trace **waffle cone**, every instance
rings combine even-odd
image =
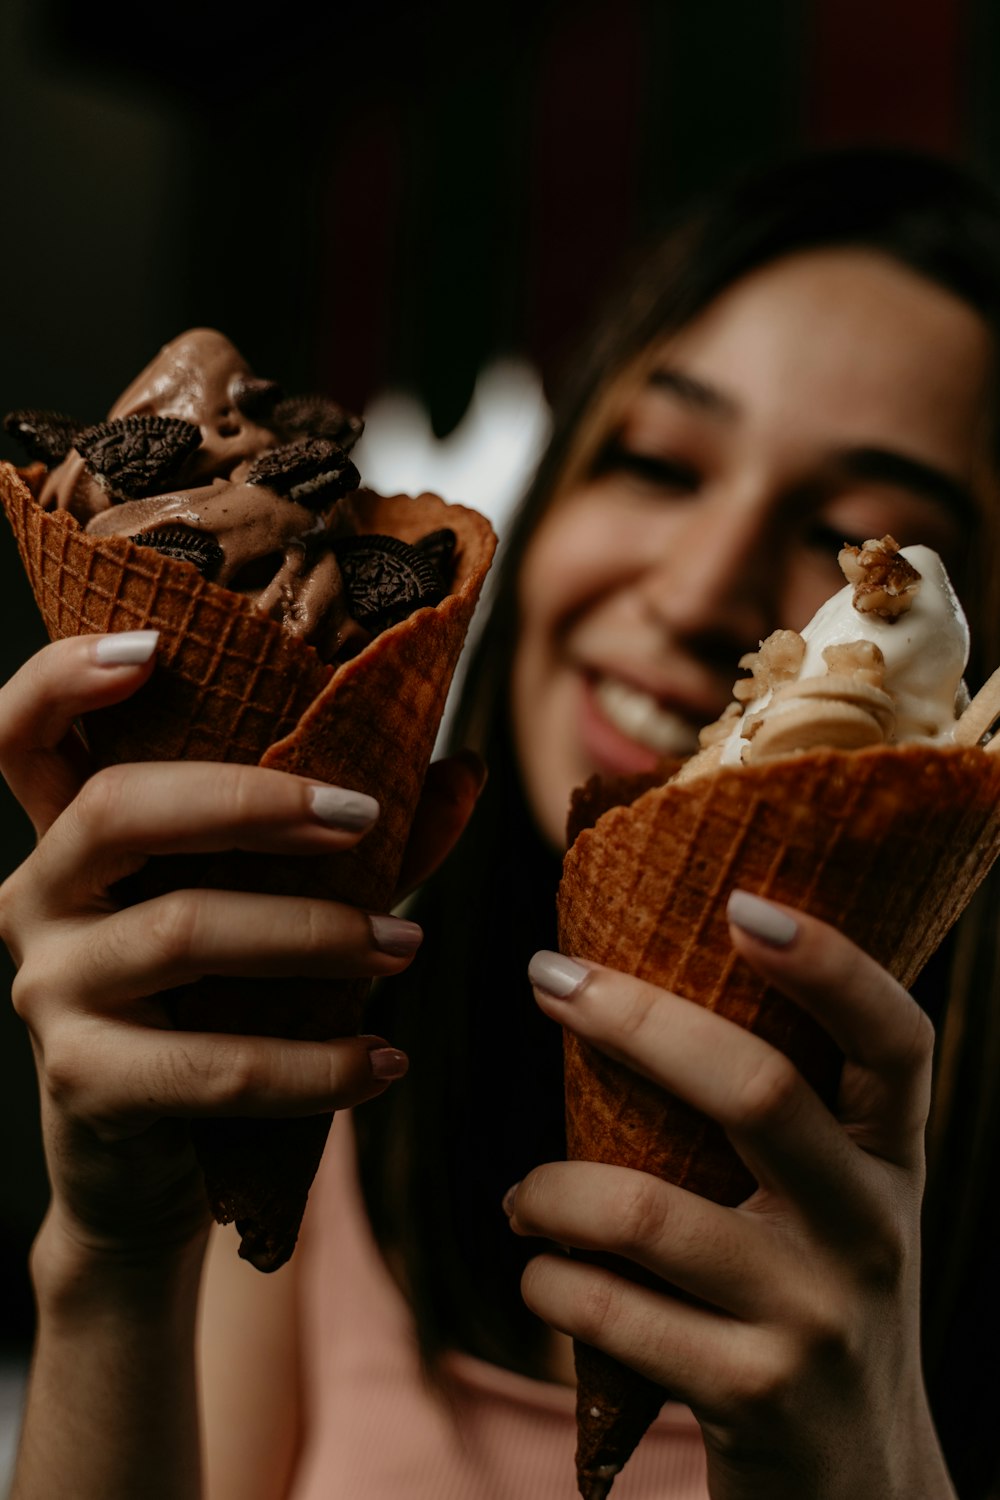
[[[615,807],[579,835],[567,855],[558,900],[561,951],[639,976],[716,1011],[781,1048],[825,1099],[835,1095],[841,1060],[828,1036],[811,1018],[763,982],[733,950],[724,910],[734,886],[811,913],[843,931],[908,987],[956,920],[1000,850],[1000,757],[982,749],[878,748],[853,752],[813,752],[761,767],[726,770],[644,792],[630,805]],[[568,1034],[564,1037],[568,1155],[638,1168],[724,1204],[737,1204],[756,1184],[719,1127],[682,1102]],[[666,1392],[589,1346],[577,1344],[580,1493],[592,1500],[604,1495],[664,1401]]]
[[[148,628],[161,631],[156,668],[150,681],[126,703],[89,717],[84,730],[96,764],[182,758],[259,764],[376,795],[382,812],[372,831],[350,852],[297,860],[241,853],[153,860],[119,892],[127,902],[190,886],[317,896],[383,912],[390,902],[451,679],[496,542],[485,518],[433,496],[383,497],[361,491],[341,502],[358,532],[390,534],[411,542],[445,525],[458,536],[453,590],[437,607],[421,608],[336,669],[236,595],[205,581],[193,568],[121,538],[89,538],[66,512],[44,513],[34,499],[45,469],[18,471],[0,464],[0,496],[50,638]],[[199,1121],[192,1127],[213,1211],[219,1222],[236,1221],[242,1240],[240,1253],[261,1270],[275,1269],[291,1255],[308,1192],[329,1130],[329,1115],[300,1119]],[[368,981],[258,980],[210,976],[169,996],[177,1027],[319,1040],[358,1032]]]

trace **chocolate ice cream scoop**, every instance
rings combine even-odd
[[[44,509],[67,510],[93,537],[122,536],[194,566],[208,580],[252,600],[256,609],[317,648],[326,661],[346,660],[378,633],[420,607],[440,602],[451,580],[451,559],[447,538],[434,537],[431,555],[395,538],[365,539],[363,567],[338,501],[358,489],[361,478],[347,454],[363,428],[361,420],[322,396],[284,398],[276,382],[258,378],[228,339],[213,329],[194,329],[168,343],[116,401],[105,421],[89,427],[61,414],[26,410],[10,414],[6,427],[33,455],[56,461],[39,496]]]

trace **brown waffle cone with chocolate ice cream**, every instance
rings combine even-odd
[[[128,702],[88,717],[84,730],[96,763],[184,758],[260,764],[375,795],[382,811],[373,829],[349,852],[305,860],[244,854],[154,859],[128,884],[125,899],[138,900],[171,888],[210,887],[320,896],[379,912],[388,908],[451,679],[496,542],[485,518],[432,496],[386,498],[361,491],[339,502],[355,531],[415,541],[445,525],[456,533],[455,572],[449,595],[382,632],[354,657],[334,668],[239,596],[207,582],[193,567],[119,537],[89,538],[67,511],[43,512],[33,498],[46,472],[0,465],[0,495],[50,637],[156,628],[162,635],[151,680]],[[222,1222],[235,1221],[242,1237],[241,1254],[262,1270],[275,1269],[289,1258],[328,1131],[330,1116],[280,1120],[212,1120],[197,1122],[193,1130],[214,1214]],[[170,995],[176,1025],[183,1028],[319,1040],[358,1032],[368,981],[258,980],[210,976]]]
[[[1000,756],[978,748],[882,747],[851,751],[811,751],[764,765],[727,769],[643,791],[631,805],[615,807],[578,835],[566,858],[558,902],[561,951],[633,974],[697,1002],[762,1036],[786,1053],[825,1099],[834,1097],[841,1059],[821,1027],[758,977],[732,949],[725,912],[728,895],[736,886],[813,914],[844,932],[908,986],[965,907],[1000,849]],[[752,1193],[755,1183],[718,1125],[566,1032],[565,1061],[568,1155],[640,1169],[726,1205],[735,1205]],[[585,1500],[603,1497],[666,1398],[666,1391],[589,1346],[578,1342],[578,1478]]]

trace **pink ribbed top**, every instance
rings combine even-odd
[[[381,1258],[368,1227],[354,1168],[353,1143],[347,1120],[339,1116],[314,1188],[300,1252],[305,1432],[301,1462],[288,1500],[576,1500],[574,1393],[566,1387],[528,1379],[462,1354],[449,1361],[450,1396],[447,1402],[430,1391],[422,1378],[411,1315]],[[612,1500],[707,1500],[705,1456],[699,1428],[687,1408],[668,1403],[615,1484]]]

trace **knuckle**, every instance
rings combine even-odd
[[[577,1292],[573,1321],[575,1334],[585,1342],[599,1345],[616,1321],[616,1311],[619,1301],[614,1279],[609,1273],[596,1272],[584,1280]]]
[[[200,1098],[208,1107],[235,1114],[256,1103],[260,1097],[266,1078],[259,1050],[246,1039],[235,1038],[225,1050],[225,1059],[211,1052],[201,1064],[183,1055],[175,1060],[177,1083],[183,1082],[188,1093],[192,1074],[196,1079]]]
[[[80,1098],[86,1085],[86,1068],[82,1052],[67,1037],[58,1035],[47,1039],[44,1047],[41,1072],[46,1094],[53,1103],[65,1111],[69,1111]]]
[[[636,1174],[636,1178],[618,1189],[615,1198],[609,1205],[617,1249],[627,1252],[643,1249],[661,1237],[664,1218],[664,1199],[655,1180],[643,1174]]]
[[[297,936],[296,948],[300,951],[314,956],[323,954],[329,949],[331,934],[328,908],[325,903],[317,900],[306,900],[297,909],[300,920],[300,930]],[[369,935],[367,920],[362,918],[360,922],[363,926],[366,940]]]
[[[48,988],[35,963],[24,963],[12,981],[11,994],[13,1009],[21,1020],[30,1025],[38,1013],[42,999]]]
[[[735,1088],[728,1123],[737,1128],[753,1132],[770,1130],[789,1125],[797,1112],[802,1099],[802,1081],[793,1064],[777,1051],[769,1050]]]
[[[800,1400],[804,1384],[815,1381],[820,1371],[826,1384],[853,1381],[854,1350],[850,1327],[835,1299],[820,1297],[799,1311],[799,1315],[781,1332],[774,1330],[744,1346],[726,1374],[721,1405],[729,1412],[739,1414],[741,1422],[763,1425],[786,1416]]]
[[[40,675],[40,656],[51,650],[50,646],[26,662],[9,678],[0,685],[0,765],[5,764],[8,758],[17,748],[22,738],[23,712],[23,700],[34,695],[36,681]]]
[[[756,1348],[745,1350],[738,1366],[731,1371],[723,1404],[750,1424],[755,1418],[762,1420],[781,1411],[793,1396],[799,1381],[800,1363],[784,1340],[773,1338],[759,1341]]]
[[[144,929],[145,939],[165,964],[174,965],[188,957],[196,947],[200,921],[199,903],[194,892],[185,890],[170,893],[151,902],[145,917]]]
[[[820,1295],[814,1291],[802,1313],[798,1341],[783,1352],[782,1367],[789,1387],[795,1384],[807,1367],[833,1369],[842,1366],[849,1357],[851,1345],[848,1321],[842,1301],[828,1289]]]
[[[20,924],[19,915],[22,905],[22,894],[24,879],[22,866],[11,874],[0,886],[0,937],[17,962],[19,945],[17,935]]]
[[[916,1073],[930,1067],[934,1051],[936,1039],[934,1026],[927,1014],[914,1000],[912,1006],[912,1032],[901,1048],[901,1065],[907,1073]]]
[[[15,738],[11,731],[14,721],[12,698],[13,690],[10,680],[0,685],[0,766],[5,764],[15,743]]]
[[[99,834],[109,829],[121,804],[129,768],[117,765],[100,769],[85,782],[72,804],[74,815],[81,827],[90,834]]]
[[[624,985],[624,1001],[617,1020],[618,1029],[626,1039],[633,1039],[641,1033],[648,1023],[654,1002],[650,992],[643,986],[635,981]]]
[[[252,824],[260,821],[265,796],[270,789],[272,795],[280,782],[257,767],[238,765],[225,768],[228,779],[228,794],[231,816],[239,824]]]
[[[898,1008],[892,1014],[893,1023],[884,1037],[874,1037],[866,1055],[866,1062],[888,1078],[900,1080],[915,1079],[930,1071],[936,1043],[936,1033],[932,1022],[918,1003],[897,984],[893,983]]]

